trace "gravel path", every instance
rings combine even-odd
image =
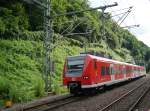
[[[80,101],[75,102],[70,104],[65,105],[62,107],[57,108],[57,109],[51,111],[94,111],[98,108],[100,108],[100,109],[104,107],[110,103],[111,102],[115,100],[119,97],[127,92],[137,86],[142,82],[143,82],[148,79],[150,78],[148,77],[143,77],[143,78],[136,80],[124,85],[108,90],[107,91],[100,94],[98,94],[94,96],[87,96],[87,98]]]

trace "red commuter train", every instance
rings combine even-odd
[[[75,94],[87,90],[85,91],[92,89],[98,89],[104,87],[102,86],[107,86],[121,82],[126,81],[130,79],[141,77],[145,75],[146,74],[145,69],[143,66],[140,66],[127,63],[121,62],[114,60],[106,58],[96,56],[88,54],[84,54],[86,55],[72,56],[67,58],[65,62],[63,74],[63,85],[67,87],[70,91],[70,93],[74,93]]]

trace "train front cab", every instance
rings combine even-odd
[[[82,85],[86,85],[91,84],[91,82],[90,78],[88,74],[88,70],[91,70],[86,67],[89,67],[90,63],[90,59],[89,57],[85,55],[86,56],[80,56],[68,57],[66,60],[66,62],[64,66],[63,78],[63,82],[64,86],[67,86],[68,90],[69,88],[70,93],[74,93],[74,94],[82,92]]]

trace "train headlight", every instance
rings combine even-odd
[[[85,79],[89,79],[89,77],[87,76],[82,77]]]

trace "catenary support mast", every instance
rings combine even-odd
[[[45,54],[44,63],[44,71],[45,87],[45,91],[48,92],[50,88],[51,91],[51,75],[50,75],[51,73],[52,61],[50,49],[52,37],[52,26],[51,22],[49,18],[51,15],[50,15],[51,13],[50,0],[45,0],[46,8],[44,11],[45,16],[43,17],[45,18],[44,21],[45,19],[44,26],[45,30],[44,41],[44,56]]]

